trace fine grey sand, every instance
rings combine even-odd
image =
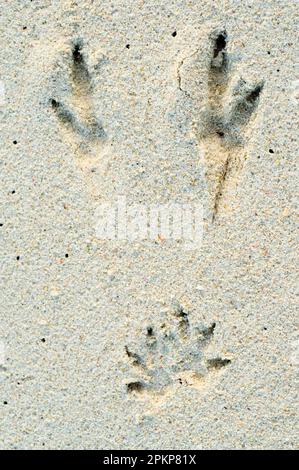
[[[146,0],[30,1],[10,0],[1,9],[0,86],[1,152],[0,272],[1,288],[0,317],[0,448],[6,449],[296,449],[298,442],[297,390],[299,343],[296,290],[296,229],[298,133],[298,2],[294,0],[189,0]],[[120,200],[139,207],[173,204],[202,208],[202,232],[193,240],[155,236],[134,237],[125,232],[114,239],[114,224],[100,237],[101,207],[115,207]]]

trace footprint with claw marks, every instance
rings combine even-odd
[[[220,371],[231,363],[231,359],[219,356],[207,357],[207,348],[213,339],[216,323],[194,327],[190,324],[188,312],[181,305],[177,304],[173,307],[170,320],[164,322],[157,328],[148,325],[137,350],[130,346],[125,345],[125,354],[134,372],[134,377],[126,381],[127,393],[139,397],[159,397],[173,390],[175,386],[188,386],[196,388],[200,388],[210,373]]]
[[[64,89],[69,90],[69,93],[61,99],[54,94],[50,100],[50,105],[61,124],[61,128],[66,138],[72,145],[74,149],[77,163],[83,174],[91,194],[96,195],[98,190],[97,175],[107,137],[101,122],[95,112],[93,97],[93,81],[86,60],[83,44],[82,40],[78,40],[73,43],[66,60],[68,64],[68,68],[65,79],[65,84]]]
[[[241,78],[236,85],[231,87],[233,76],[231,72],[231,63],[227,49],[228,37],[225,30],[213,34],[211,38],[211,48],[208,75],[208,86],[206,104],[199,119],[200,123],[197,128],[198,139],[204,150],[205,171],[210,197],[210,211],[213,222],[216,218],[222,205],[223,199],[231,185],[238,176],[246,158],[246,142],[245,133],[246,129],[253,120],[259,103],[264,84],[263,80],[251,85]]]

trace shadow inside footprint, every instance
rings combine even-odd
[[[92,82],[82,50],[83,50],[83,42],[80,40],[76,40],[73,46],[72,55],[72,75],[73,83],[77,88],[76,92],[85,96],[92,92]]]

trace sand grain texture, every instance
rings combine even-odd
[[[1,292],[0,313],[0,448],[8,449],[224,449],[293,449],[298,445],[297,423],[298,328],[296,312],[296,188],[297,184],[298,63],[298,3],[294,1],[206,1],[59,1],[27,2],[12,0],[2,7],[0,64],[1,118],[0,261]],[[201,203],[205,212],[203,245],[186,251],[180,241],[156,240],[116,241],[98,239],[95,232],[97,207],[102,203],[113,201],[123,194],[131,204]]]

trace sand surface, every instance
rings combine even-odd
[[[6,449],[294,449],[298,442],[296,422],[299,337],[296,310],[296,209],[298,138],[298,2],[294,0],[219,0],[33,1],[10,0],[2,6],[0,24],[0,117],[1,121],[0,256],[0,447]],[[162,235],[137,237],[124,230],[116,239],[113,224],[104,237],[99,235],[99,212],[105,203],[115,208],[122,196],[130,208],[174,204],[203,208],[202,233],[188,244],[182,237],[170,239]]]

